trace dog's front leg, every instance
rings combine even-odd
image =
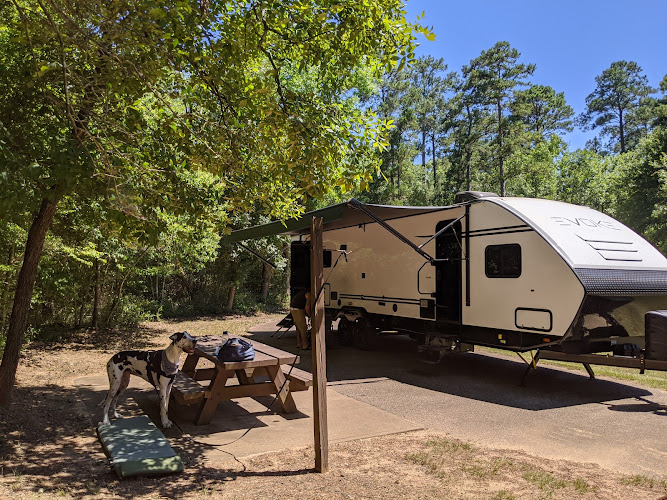
[[[164,428],[170,428],[172,424],[168,417],[168,408],[171,385],[172,381],[168,378],[164,377],[160,377],[160,388],[159,392],[160,402],[160,414],[162,426]]]

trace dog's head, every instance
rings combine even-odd
[[[191,336],[188,332],[184,331],[173,334],[170,338],[174,344],[183,351],[189,354],[193,353],[197,343],[197,340]]]

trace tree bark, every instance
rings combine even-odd
[[[233,309],[234,301],[236,290],[236,286],[237,285],[233,284],[230,289],[229,292],[227,306],[227,310],[230,311]]]
[[[467,116],[467,126],[466,149],[466,181],[467,191],[470,191],[472,189],[471,178],[471,169],[472,147],[472,131],[473,125],[471,111],[470,106],[466,104]]]
[[[105,320],[105,324],[108,325],[110,324],[116,308],[122,296],[124,285],[131,273],[141,260],[148,251],[148,246],[141,253],[134,263],[129,266],[120,283],[116,295],[115,295]]]
[[[100,280],[99,259],[96,258],[94,266],[94,300],[93,307],[91,324],[92,328],[97,329],[99,325],[100,295]]]
[[[424,187],[426,187],[427,174],[426,173],[426,132],[423,128],[421,132],[422,137],[421,142],[422,169],[423,183]]]
[[[268,295],[273,268],[266,262],[262,262],[263,265],[262,274],[261,298],[263,302],[266,302],[268,298]]]
[[[431,135],[432,157],[433,169],[434,193],[437,197],[437,176],[436,155],[435,134]]]
[[[0,407],[10,404],[12,391],[14,386],[20,353],[28,323],[28,317],[35,282],[46,236],[54,217],[60,196],[54,188],[53,194],[55,195],[52,200],[47,198],[43,200],[40,209],[29,230],[26,245],[22,266],[18,277],[12,311],[9,322],[6,344],[0,368]]]
[[[0,321],[0,331],[4,331],[7,321],[9,300],[9,296],[11,288],[9,284],[10,280],[12,277],[12,269],[7,271],[3,289],[1,298],[0,299],[1,304]],[[12,242],[9,250],[7,264],[11,269],[15,257],[15,243]]]
[[[504,167],[503,144],[502,114],[502,107],[501,102],[499,99],[497,102],[498,132],[498,150],[499,166],[500,188],[500,196],[503,197],[505,196],[505,180]]]
[[[625,153],[626,151],[625,145],[624,128],[623,113],[623,109],[619,109],[619,131],[620,139],[621,153]]]

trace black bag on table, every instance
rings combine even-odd
[[[255,354],[254,348],[250,342],[241,338],[229,338],[219,349],[217,353],[217,357],[220,361],[229,362],[250,361],[254,360]]]

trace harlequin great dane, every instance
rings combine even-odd
[[[151,383],[159,394],[161,423],[163,428],[170,428],[172,423],[167,416],[170,394],[174,379],[178,369],[181,352],[192,354],[198,341],[185,332],[174,333],[170,338],[172,342],[166,349],[154,351],[123,351],[114,355],[107,364],[107,370],[110,387],[105,400],[99,405],[104,405],[103,425],[109,425],[109,410],[113,410],[114,418],[121,418],[115,409],[119,395],[127,388],[131,374],[136,375]]]

